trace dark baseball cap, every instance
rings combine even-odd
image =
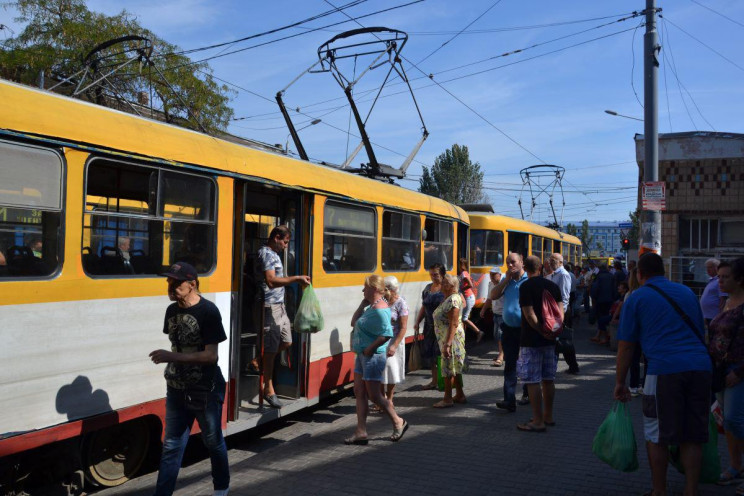
[[[194,281],[198,279],[197,271],[193,266],[185,262],[178,262],[170,266],[167,272],[159,274],[160,276],[167,277],[177,280],[184,281]]]

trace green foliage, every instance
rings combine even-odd
[[[481,170],[478,162],[471,162],[467,146],[454,145],[436,158],[430,172],[428,167],[424,166],[419,188],[420,192],[441,198],[448,202],[458,204],[484,202],[484,195],[482,189],[484,174]]]
[[[578,236],[580,239],[583,246],[583,251],[588,255],[590,250],[590,246],[593,241],[593,236],[589,232],[589,222],[585,219],[582,223],[580,232]]]
[[[2,5],[16,8],[19,14],[15,21],[26,25],[21,33],[0,45],[0,77],[32,85],[36,85],[41,73],[53,84],[80,71],[84,66],[84,59],[92,49],[105,41],[129,35],[143,36],[151,40],[154,50],[152,58],[155,67],[134,63],[119,74],[109,77],[117,86],[118,97],[130,102],[137,102],[142,95],[154,94],[153,100],[159,102],[165,121],[199,129],[199,125],[189,115],[189,110],[208,132],[224,130],[234,113],[228,104],[233,93],[227,86],[216,84],[207,63],[194,64],[184,55],[163,55],[181,51],[178,47],[159,38],[139,24],[135,18],[125,10],[114,16],[109,16],[88,10],[84,0],[16,0]],[[83,98],[100,103],[107,103],[100,90],[91,89]],[[112,65],[130,56],[120,53],[121,47],[114,46],[110,49]],[[64,85],[58,87],[61,93],[70,94],[74,86]],[[156,68],[166,76],[163,80]],[[127,110],[128,105],[119,108]]]
[[[569,222],[566,226],[566,233],[573,236],[578,236],[578,230],[577,226]]]
[[[638,249],[639,245],[640,221],[641,211],[639,207],[633,212],[629,212],[629,217],[632,223],[632,228],[628,231],[627,236],[630,242],[630,248]]]

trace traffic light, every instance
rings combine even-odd
[[[629,250],[630,246],[630,242],[628,237],[622,239],[622,250],[626,250],[625,251]]]

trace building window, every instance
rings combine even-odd
[[[417,270],[420,266],[421,236],[421,227],[420,216],[389,211],[383,211],[382,240],[382,265],[384,271],[410,271]]]
[[[720,246],[733,247],[740,247],[744,246],[744,220],[739,219],[737,220],[720,220]]]
[[[0,141],[0,279],[51,276],[61,264],[61,240],[65,238],[62,229],[62,202],[63,164],[60,156],[53,151],[31,146]]]
[[[324,211],[324,267],[327,272],[372,272],[376,266],[376,214],[373,208],[327,202]]]
[[[679,249],[690,251],[701,251],[713,249],[718,246],[718,219],[689,219],[679,218]]]
[[[86,181],[85,212],[83,222],[82,257],[84,270],[90,275],[157,275],[174,262],[181,261],[189,263],[201,274],[209,272],[215,263],[216,217],[215,212],[216,186],[211,178],[179,172],[174,172],[152,167],[104,159],[94,159],[88,166]]]

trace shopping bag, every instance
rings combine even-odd
[[[720,459],[718,452],[718,429],[714,415],[711,412],[708,423],[709,437],[708,442],[703,445],[702,450],[702,456],[701,469],[699,483],[716,483],[719,479],[721,471]],[[669,457],[670,463],[682,474],[686,473],[680,459],[680,451],[679,446],[673,445],[669,445]]]
[[[420,345],[418,341],[418,335],[415,335],[414,340],[410,348],[409,354],[407,362],[408,366],[408,371],[411,372],[417,371],[421,369],[422,357],[421,359]]]
[[[294,321],[294,331],[301,333],[315,333],[323,329],[324,321],[320,304],[312,285],[308,285],[303,291],[302,297]]]
[[[445,390],[444,376],[442,374],[442,357],[441,355],[437,357],[437,388],[440,392]],[[459,373],[456,377],[458,382],[459,387],[463,387],[463,375]],[[467,359],[466,362],[467,365]]]
[[[631,420],[626,403],[616,401],[595,435],[592,446],[592,451],[598,458],[617,470],[625,472],[631,472],[638,469],[637,445]]]

